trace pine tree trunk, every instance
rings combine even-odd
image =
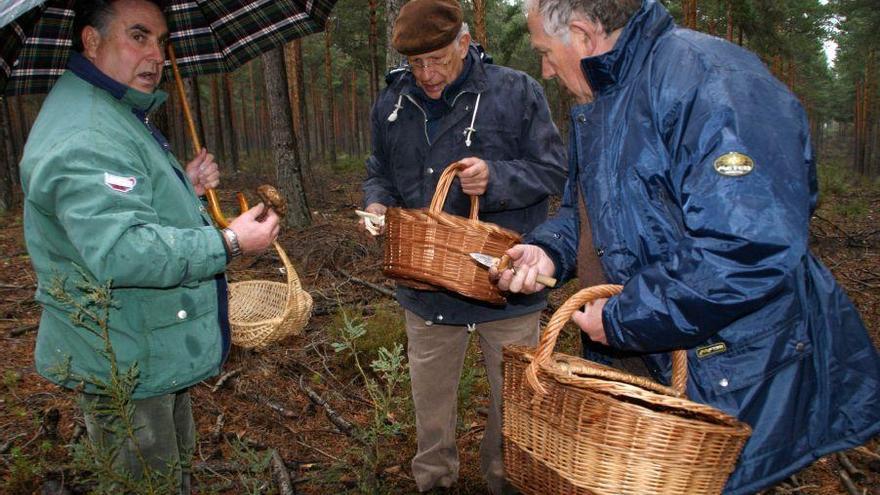
[[[16,109],[16,113],[18,117],[18,124],[21,138],[20,142],[21,144],[20,149],[23,149],[29,135],[30,127],[27,111],[25,104],[25,96],[18,96],[14,98]]]
[[[357,86],[357,71],[352,69],[351,78],[351,127],[353,138],[353,152],[356,156],[360,156],[361,154],[360,122],[359,115],[360,117]]]
[[[213,75],[211,78],[211,90],[212,124],[214,139],[212,151],[220,164],[226,164],[228,160],[225,153],[225,147],[222,125],[222,114],[220,92],[219,75]]]
[[[726,10],[727,24],[726,40],[733,43],[734,22],[733,17],[733,12],[732,8],[733,0],[727,0]]]
[[[16,197],[15,192],[17,181],[17,162],[11,149],[10,128],[7,118],[8,114],[5,110],[7,103],[7,98],[0,96],[4,109],[0,113],[0,212],[5,212],[14,208],[16,204]]]
[[[284,221],[287,226],[298,228],[308,226],[311,222],[308,204],[304,191],[300,157],[297,147],[297,139],[292,127],[292,118],[283,52],[283,48],[277,48],[263,55],[263,71],[267,97],[271,110],[271,147],[274,160],[277,186],[287,201],[288,211]]]
[[[475,27],[475,34],[476,40],[485,50],[489,51],[488,38],[485,19],[486,11],[486,0],[473,0],[474,17]]]
[[[393,26],[398,16],[400,9],[406,2],[406,0],[386,0],[386,67],[391,68],[399,66],[402,62],[404,58],[392,47],[392,38]]]
[[[329,134],[330,139],[329,148],[330,161],[335,164],[337,160],[336,140],[337,134],[336,129],[334,96],[332,66],[331,48],[332,44],[332,32],[334,19],[329,18],[326,24],[324,33],[325,49],[325,58],[324,62],[325,82],[327,90],[328,120],[330,125]]]
[[[251,99],[250,106],[252,113],[251,130],[252,128],[252,147],[251,149],[256,151],[259,157],[261,153],[261,140],[260,135],[261,131],[260,126],[260,114],[257,102],[257,90],[255,70],[255,66],[258,62],[255,59],[249,66],[249,73],[250,95]]]
[[[0,118],[5,119],[6,125],[6,135],[8,139],[6,147],[9,154],[10,154],[12,161],[18,162],[22,156],[20,154],[22,149],[19,145],[15,133],[15,126],[13,123],[12,111],[9,97],[2,97],[2,107],[0,110],[4,115],[0,116]]]
[[[368,43],[369,49],[370,66],[369,79],[369,97],[370,101],[374,100],[378,93],[379,83],[378,50],[378,29],[377,16],[378,0],[369,0],[369,6],[370,28]]]
[[[235,117],[236,113],[233,104],[233,92],[234,84],[230,73],[224,73],[222,76],[222,87],[224,114],[223,123],[223,129],[226,137],[225,142],[227,143],[226,152],[227,160],[234,172],[238,172],[240,167],[239,160],[239,148],[237,127],[235,124]]]
[[[201,107],[201,101],[198,78],[193,76],[184,80],[185,91],[190,104],[192,116],[197,132],[198,138],[203,147],[205,145],[205,137]],[[188,151],[183,155],[188,156],[193,148],[191,145],[184,148]]]
[[[294,68],[296,74],[297,86],[299,123],[297,124],[302,131],[302,139],[300,140],[305,166],[305,172],[311,176],[312,172],[311,166],[310,137],[307,114],[307,97],[305,88],[303,51],[301,38],[293,41],[293,49],[296,56],[297,65]]]

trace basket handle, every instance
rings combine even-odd
[[[559,334],[574,313],[585,304],[594,300],[613,296],[622,292],[622,286],[606,284],[582,289],[562,304],[552,316],[543,333],[531,363],[526,370],[526,379],[533,391],[541,395],[547,394],[546,390],[537,377],[538,367],[550,368],[554,366],[552,355]],[[630,384],[667,395],[684,397],[687,378],[687,356],[685,350],[677,350],[672,352],[672,387],[666,387],[646,378],[611,369],[595,367],[583,367],[576,369],[577,373]]]
[[[285,269],[288,286],[294,286],[300,290],[301,286],[300,280],[288,256],[277,240],[273,241],[273,245],[280,258]]]
[[[429,212],[436,214],[442,212],[449,190],[454,179],[459,171],[467,167],[464,163],[456,162],[448,166],[441,175],[429,208]],[[478,221],[478,213],[479,209],[477,196],[470,196],[470,208],[469,219],[473,221]]]

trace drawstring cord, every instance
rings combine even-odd
[[[476,132],[476,128],[474,126],[478,110],[481,94],[482,93],[478,93],[476,99],[474,111],[472,115],[472,119],[469,127],[464,130],[466,137],[465,143],[468,148],[470,147],[472,142],[471,137],[472,133]]]
[[[481,95],[481,93],[478,93],[476,98],[474,110],[472,114],[472,118],[469,127],[465,128],[463,132],[466,137],[465,143],[468,148],[472,145],[472,134],[476,132],[475,123],[478,111]],[[397,101],[392,111],[387,118],[387,122],[395,122],[397,119],[399,110],[403,108],[402,102],[403,94],[401,93],[398,97]]]
[[[396,103],[392,112],[387,119],[390,122],[395,122],[397,119],[399,110],[402,109],[402,102],[403,94],[401,93],[398,98],[397,103]]]

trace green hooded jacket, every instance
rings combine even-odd
[[[35,353],[37,371],[60,386],[76,387],[84,377],[88,393],[96,390],[88,381],[93,377],[107,381],[110,363],[99,351],[104,347],[100,338],[71,322],[72,311],[47,294],[57,277],[66,279],[66,291],[78,299],[81,295],[75,287],[80,267],[94,283],[112,282],[114,304],[109,319],[111,341],[121,370],[136,363],[140,373],[134,395],[136,399],[165,394],[185,388],[218,373],[224,353],[215,276],[225,271],[226,255],[221,233],[214,227],[176,158],[154,136],[145,116],[161,105],[167,95],[160,91],[150,95],[126,87],[111,92],[67,70],[51,90],[30,133],[21,164],[21,179],[25,196],[24,209],[25,238],[38,281],[35,299],[43,306]]]

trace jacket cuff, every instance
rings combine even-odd
[[[549,245],[537,239],[528,240],[528,243],[539,247],[550,257],[554,264],[555,272],[553,277],[561,281],[562,278],[560,274],[564,273],[563,270],[564,265],[558,252]],[[558,284],[557,287],[561,287],[562,284]]]

